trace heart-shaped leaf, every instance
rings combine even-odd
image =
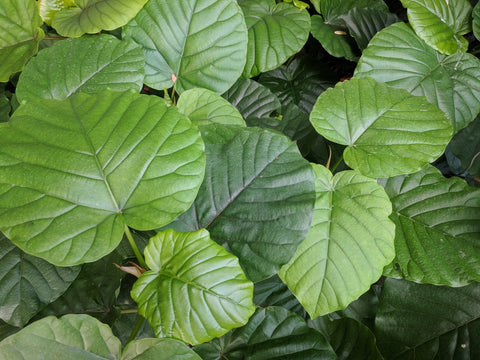
[[[80,270],[80,267],[68,267],[70,268],[57,267],[39,258],[24,253],[1,234],[0,235],[0,318],[9,324],[20,327],[24,326],[39,310],[62,295],[76,278]]]
[[[378,81],[386,83],[391,86],[405,89],[414,95],[426,96],[429,101],[443,110],[452,122],[455,131],[462,129],[472,121],[480,111],[480,61],[475,56],[465,53],[458,53],[449,56],[441,55],[416,36],[414,32],[406,24],[398,23],[387,28],[378,33],[371,41],[368,48],[364,51],[355,72],[355,77],[371,77]]]
[[[133,18],[149,0],[74,0],[76,6],[72,7],[65,7],[55,14],[52,21],[52,26],[60,35],[68,37],[79,37],[86,33],[91,34],[97,33],[103,30],[114,30],[124,25]]]
[[[413,96],[403,89],[395,89],[370,78],[354,79],[337,84],[335,88],[329,89],[320,95],[310,115],[310,119],[314,127],[321,135],[334,142],[348,146],[343,154],[347,165],[370,177],[388,177],[417,171],[441,155],[451,138],[452,132],[451,124],[442,111],[422,97]]]
[[[222,335],[234,328],[244,325],[255,310],[252,302],[253,292],[253,285],[244,275],[236,257],[230,254],[222,247],[211,240],[207,231],[203,229],[195,232],[179,233],[172,230],[166,230],[153,237],[145,249],[146,264],[152,269],[144,273],[135,283],[132,290],[132,297],[138,304],[139,313],[147,319],[158,337],[174,337],[191,344],[198,344]]]
[[[203,178],[205,161],[202,139],[197,128],[173,107],[168,107],[162,99],[128,92],[105,91],[95,96],[80,93],[73,95],[65,101],[32,99],[18,109],[9,124],[0,128],[0,213],[2,217],[1,230],[21,249],[59,265],[70,265],[97,260],[112,251],[118,244],[127,225],[140,230],[152,229],[167,224],[191,205]]]
[[[143,84],[143,76],[144,58],[141,49],[129,42],[121,41],[110,35],[99,35],[101,36],[76,38],[58,42],[51,47],[43,50],[29,63],[21,74],[16,91],[19,102],[31,98],[57,99],[62,100],[77,92],[97,93],[109,88],[116,91],[123,91],[131,89],[139,91]]]
[[[379,279],[385,266],[390,263],[394,256],[394,224],[388,218],[391,212],[391,204],[385,192],[375,180],[361,175],[353,171],[344,171],[333,176],[329,170],[317,164],[314,168],[316,179],[316,190],[317,196],[314,217],[309,234],[288,264],[281,268],[279,276],[296,296],[312,318],[342,309],[369,289],[370,285]]]
[[[246,0],[239,3],[243,11],[248,30],[248,44],[247,59],[243,73],[243,77],[249,78],[269,70],[275,69],[300,50],[307,41],[310,30],[310,17],[306,9],[301,10],[292,4],[282,2],[277,4],[274,0]]]
[[[472,7],[468,0],[457,0],[453,1],[443,0],[401,0],[402,4],[406,7],[409,21],[416,33],[428,44],[443,54],[453,54],[459,51],[466,51],[468,47],[468,41],[461,36],[471,31],[471,19]]]
[[[402,277],[408,280],[439,285],[463,286],[473,281],[480,281],[480,201],[480,189],[471,188],[460,178],[445,179],[438,170],[431,166],[428,166],[420,172],[407,176],[399,176],[383,181],[385,189],[393,204],[393,213],[391,218],[396,224],[395,248],[396,254],[392,268],[387,271],[388,276]]]
[[[245,62],[245,57],[247,45],[247,31],[242,11],[235,0],[178,0],[174,1],[166,0],[150,0],[132,21],[124,27],[123,38],[132,39],[143,47],[146,59],[146,71],[145,83],[156,89],[170,88],[173,84],[179,92],[196,87],[206,88],[215,92],[222,93],[232,86],[242,73]]]
[[[44,38],[44,31],[40,28],[42,21],[39,15],[36,1],[32,0],[3,0],[0,9],[0,82],[7,82],[11,74],[21,71],[29,59],[38,52],[38,43]]]

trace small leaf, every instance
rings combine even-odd
[[[177,340],[165,338],[161,339],[150,339],[145,339],[133,341],[127,345],[122,354],[121,360],[202,360],[195,352],[183,343]]]
[[[298,299],[312,318],[342,309],[368,290],[371,284],[378,280],[382,273],[384,266],[391,262],[394,256],[393,242],[394,238],[394,224],[388,218],[391,212],[391,204],[385,192],[375,180],[363,176],[353,171],[346,171],[338,173],[333,177],[329,170],[317,164],[314,168],[316,179],[316,190],[317,196],[314,217],[310,231],[303,243],[299,247],[290,262],[281,268],[279,275]]]
[[[310,120],[317,131],[323,136],[330,140],[343,145],[348,145],[344,153],[344,158],[347,165],[370,177],[388,177],[417,171],[441,155],[451,138],[452,130],[450,123],[441,110],[431,104],[423,97],[416,97],[401,89],[395,89],[369,78],[360,79],[354,78],[337,85],[321,94],[310,115]]]
[[[85,34],[92,34],[100,32],[102,30],[114,30],[124,25],[134,17],[142,8],[148,0],[74,0],[76,7],[64,7],[54,15],[52,22],[52,26],[60,35],[68,37],[79,37]]]
[[[478,118],[470,124],[470,125],[455,135],[449,145],[451,151],[461,162],[462,170],[467,172],[475,177],[480,178],[480,137],[477,135],[480,134],[480,117],[476,117]]]
[[[151,270],[143,274],[135,283],[132,290],[132,297],[138,304],[139,313],[147,319],[158,337],[173,337],[191,344],[198,344],[222,335],[231,329],[245,324],[254,311],[252,300],[253,292],[253,284],[247,280],[238,263],[238,259],[211,240],[206,230],[186,233],[178,233],[172,230],[167,230],[159,233],[151,239],[145,250],[146,262]]]

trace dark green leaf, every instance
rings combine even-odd
[[[460,160],[463,171],[467,172],[473,176],[480,178],[480,117],[477,117],[471,124],[455,135],[450,143],[449,147],[453,154]]]
[[[335,24],[339,22],[339,20],[341,24],[344,21],[340,18],[351,10],[355,8],[362,8],[375,9],[387,12],[388,8],[383,0],[321,0],[321,13],[327,23]]]
[[[473,22],[472,24],[474,36],[475,36],[478,41],[480,38],[480,3],[477,3],[473,9],[473,13],[472,14],[473,18]]]
[[[122,354],[121,360],[202,360],[196,353],[183,343],[177,340],[165,338],[161,339],[144,339],[131,342],[124,350]]]

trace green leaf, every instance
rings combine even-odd
[[[452,130],[450,123],[441,110],[431,104],[423,97],[414,96],[402,89],[393,88],[369,78],[360,79],[354,78],[337,85],[321,94],[310,115],[310,119],[314,127],[321,135],[334,142],[348,146],[343,154],[347,165],[370,177],[388,177],[417,171],[441,155],[451,138]]]
[[[477,40],[480,39],[480,3],[477,3],[473,9],[473,14],[472,12],[473,19],[472,26],[474,35]]]
[[[5,83],[0,83],[0,122],[6,122],[9,120],[10,116],[11,106],[10,101],[7,96],[5,89]]]
[[[1,320],[0,321],[0,341],[20,330],[19,328],[9,325]]]
[[[79,37],[85,34],[92,34],[100,32],[102,30],[113,30],[122,26],[128,22],[141,10],[148,0],[74,0],[76,6],[63,8],[53,16],[52,26],[60,35],[68,37]]]
[[[162,338],[164,339],[144,339],[131,342],[124,350],[122,354],[121,360],[202,360],[195,352],[183,343],[174,339]]]
[[[244,119],[253,118],[267,117],[274,111],[280,110],[281,104],[277,96],[273,94],[271,90],[255,81],[250,79],[239,79],[229,90],[222,95],[226,99],[237,108],[242,115]]]
[[[480,354],[480,344],[478,340],[480,333],[480,285],[476,283],[461,288],[443,287],[428,285],[421,285],[401,280],[387,279],[381,296],[379,308],[376,319],[376,330],[379,347],[381,351],[387,359],[476,359]]]
[[[451,152],[461,161],[462,169],[475,177],[480,177],[480,137],[477,135],[480,134],[480,117],[477,117],[477,119],[464,129],[455,135],[449,145]]]
[[[151,229],[167,224],[191,205],[203,178],[205,159],[201,137],[197,128],[173,107],[168,107],[161,98],[126,92],[105,91],[95,96],[79,93],[64,101],[32,99],[18,109],[9,124],[0,128],[0,140],[2,144],[0,151],[0,213],[2,217],[1,231],[24,251],[43,258],[54,264],[65,266],[94,261],[111,252],[120,243],[126,225],[141,230]]]
[[[172,226],[182,231],[208,228],[212,238],[238,257],[243,268],[250,279],[256,282],[270,277],[291,258],[300,242],[304,239],[310,226],[314,201],[314,181],[311,166],[300,154],[295,144],[283,135],[269,131],[256,128],[238,128],[225,139],[216,138],[206,139],[207,166],[205,178],[194,204],[186,213],[182,214]]]
[[[246,326],[232,331],[222,338],[194,347],[195,351],[205,360],[219,360],[227,358],[231,360],[268,360],[272,359],[293,360],[297,359],[308,360],[320,359],[324,360],[337,359],[336,355],[321,333],[308,327],[304,319],[295,314],[281,307],[270,307],[265,309],[257,309]]]
[[[6,238],[0,233],[0,318],[12,326],[23,327],[32,317],[44,307],[65,292],[70,285],[75,279],[80,271],[80,267],[73,267],[67,268],[57,267],[41,259],[26,254],[16,247]]]
[[[342,16],[346,14],[351,10],[357,8],[365,8],[381,10],[387,12],[388,8],[383,0],[321,0],[320,7],[321,5],[321,13],[324,18],[326,23],[333,24],[339,24],[343,25]]]
[[[214,123],[229,125],[247,126],[242,116],[236,108],[226,100],[219,95],[209,90],[200,88],[196,88],[183,92],[178,100],[177,106],[180,112],[186,115],[195,125],[199,126]]]
[[[244,69],[247,44],[247,30],[242,12],[235,0],[178,0],[174,1],[166,0],[150,0],[132,21],[124,27],[123,38],[132,39],[142,46],[146,59],[146,71],[145,83],[156,89],[170,88],[173,84],[179,92],[196,87],[202,87],[220,93],[231,87],[239,77]]]
[[[127,344],[132,331],[141,317],[142,323],[139,328],[137,333],[135,339],[154,338],[155,336],[151,327],[147,321],[143,321],[144,319],[136,312],[129,312],[128,310],[122,312],[119,317],[116,318],[112,325],[112,330],[115,335],[119,338],[123,345]],[[128,289],[124,289],[127,287],[122,287],[122,290],[128,290],[129,293],[131,286],[130,283]],[[119,303],[124,307],[124,303],[119,299]],[[136,310],[136,303],[134,306],[132,303],[132,308]],[[133,303],[133,298],[132,300],[130,296],[129,300]]]
[[[396,253],[392,268],[386,272],[389,276],[402,277],[408,280],[439,285],[462,286],[474,281],[480,281],[480,246],[478,242],[480,234],[480,189],[471,188],[460,178],[445,179],[438,170],[431,166],[428,166],[421,171],[412,175],[395,177],[382,182],[393,204],[393,213],[391,217],[396,225],[395,247]]]
[[[29,59],[38,52],[38,43],[44,38],[44,31],[40,28],[42,21],[38,13],[36,1],[32,0],[2,0],[2,4],[0,7],[0,65],[0,82],[7,82],[11,74],[15,73],[22,70]]]
[[[314,170],[316,177],[316,198],[314,218],[308,235],[288,264],[282,267],[279,273],[280,278],[286,283],[312,318],[342,309],[368,290],[371,284],[378,280],[385,266],[390,263],[394,256],[394,224],[388,218],[391,212],[391,204],[382,187],[373,179],[360,175],[353,171],[344,171],[332,176],[331,172],[323,166],[315,165]]]
[[[147,319],[158,337],[174,337],[190,344],[198,344],[222,335],[234,328],[245,324],[254,311],[252,300],[253,292],[253,285],[244,275],[236,257],[230,254],[222,247],[211,240],[207,231],[203,229],[195,232],[179,233],[169,229],[161,232],[151,239],[145,250],[145,260],[151,270],[141,275],[132,288],[132,297],[138,304],[139,313]]]
[[[266,71],[274,69],[281,65],[291,56],[298,52],[305,44],[308,38],[310,30],[310,17],[307,10],[300,10],[292,4],[282,3],[275,4],[275,0],[247,0],[239,3],[244,13],[248,31],[248,44],[247,59],[243,73],[243,77],[248,78],[252,77]]]
[[[465,52],[468,47],[468,41],[462,36],[472,30],[471,23],[472,6],[468,0],[457,0],[453,1],[443,0],[401,0],[402,4],[406,7],[409,21],[416,33],[420,37],[428,44],[443,54],[453,54],[459,51]]]
[[[102,35],[65,40],[58,42],[51,47],[43,50],[28,64],[20,76],[16,91],[17,96],[19,101],[38,98],[63,100],[77,92],[91,93],[92,94],[102,92],[108,88],[117,91],[135,90],[139,92],[143,84],[143,76],[144,58],[141,49],[129,42],[121,41],[110,35]]]
[[[47,25],[51,26],[52,20],[56,13],[63,9],[71,7],[75,7],[75,0],[38,0],[39,13],[42,19]]]
[[[405,89],[414,95],[426,96],[429,102],[435,104],[444,112],[451,121],[456,132],[469,124],[477,115],[480,111],[480,60],[470,54],[464,53],[459,53],[449,56],[441,55],[416,36],[406,24],[397,23],[378,33],[371,41],[368,48],[364,51],[355,72],[356,77],[370,77],[394,87]]]

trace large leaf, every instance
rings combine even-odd
[[[406,24],[397,23],[381,31],[373,38],[368,47],[363,53],[355,72],[355,77],[369,77],[397,88],[404,88],[414,95],[422,95],[445,112],[447,116],[452,122],[455,132],[468,125],[477,115],[480,111],[480,61],[471,54],[459,53],[449,56],[441,55],[416,36]]]
[[[161,232],[151,239],[145,250],[145,260],[151,270],[144,273],[135,283],[132,290],[132,297],[138,304],[139,313],[147,319],[158,337],[173,337],[191,344],[198,344],[222,335],[234,328],[245,324],[254,311],[252,300],[253,294],[253,285],[244,275],[236,257],[230,254],[222,247],[211,240],[207,231],[203,229],[195,232],[179,233],[169,229]]]
[[[344,153],[345,163],[365,175],[373,177],[388,177],[417,171],[441,155],[451,138],[452,130],[450,122],[436,106],[431,104],[423,97],[414,96],[402,89],[396,89],[368,78],[360,79],[355,78],[338,84],[335,88],[329,89],[320,95],[310,115],[310,119],[314,127],[321,135],[334,142],[348,146]]]
[[[124,350],[122,354],[121,360],[202,360],[196,353],[183,343],[177,340],[165,338],[161,339],[154,339],[150,338],[148,339],[144,339],[131,342]]]
[[[39,27],[42,23],[35,0],[2,0],[0,8],[0,82],[7,82],[11,74],[21,71],[28,60],[38,52],[38,43],[44,38],[44,31]]]
[[[80,271],[80,267],[71,267],[67,268],[57,267],[39,258],[26,254],[16,247],[0,233],[0,318],[9,324],[20,327],[24,325],[43,307],[57,298],[65,291],[75,279]]]
[[[227,358],[231,360],[269,360],[273,359],[292,360],[298,359],[307,360],[320,359],[324,360],[337,359],[336,355],[321,333],[308,327],[304,319],[293,313],[281,307],[270,307],[265,309],[257,309],[246,326],[236,329],[219,339],[194,347],[195,351],[205,360],[221,360]]]
[[[468,46],[468,41],[461,36],[472,30],[471,25],[471,19],[472,7],[468,0],[457,0],[453,1],[443,0],[401,0],[402,4],[406,7],[409,21],[416,33],[428,44],[443,54],[453,54],[459,51],[466,51]]]
[[[116,91],[135,90],[139,92],[143,84],[143,76],[144,58],[141,49],[129,42],[121,41],[110,35],[103,35],[92,37],[85,37],[57,42],[53,47],[42,50],[25,68],[20,77],[16,91],[17,96],[19,101],[33,98],[56,99],[62,100],[77,92],[97,93],[109,88]]]
[[[86,33],[90,34],[97,33],[102,30],[113,30],[124,25],[133,18],[149,0],[74,0],[76,6],[63,8],[53,16],[52,27],[61,35],[69,37],[79,37]]]
[[[202,87],[216,92],[222,93],[233,85],[242,73],[245,62],[247,43],[247,30],[241,10],[235,0],[150,0],[147,4],[138,14],[124,29],[124,38],[132,39],[143,47],[146,59],[146,71],[145,84],[157,89],[170,88],[173,84],[179,92],[196,87]]]
[[[240,258],[240,262],[248,277],[253,281],[263,280],[275,274],[281,266],[290,259],[300,242],[305,238],[311,223],[314,201],[314,183],[313,174],[310,164],[302,158],[295,144],[284,136],[270,131],[253,128],[237,128],[224,139],[220,139],[218,135],[206,139],[207,166],[205,179],[194,203],[188,212],[182,214],[174,225],[182,231],[206,228],[210,231],[211,237]]]
[[[303,47],[307,40],[310,30],[310,17],[307,10],[300,10],[292,4],[282,2],[278,4],[273,0],[247,0],[239,3],[244,13],[248,31],[248,44],[247,59],[243,73],[243,77],[248,78],[252,77],[266,71],[271,70],[279,66]]]
[[[401,280],[387,279],[381,296],[379,308],[376,319],[376,331],[379,347],[382,352],[387,359],[477,359],[480,355],[480,344],[478,340],[480,333],[480,285],[476,283],[461,288],[443,287],[428,285],[421,285]]]
[[[344,308],[368,290],[371,284],[378,280],[382,273],[384,266],[391,262],[394,256],[394,224],[388,218],[391,212],[391,204],[385,192],[375,180],[350,171],[341,172],[333,176],[329,170],[317,164],[314,168],[316,179],[316,193],[315,214],[309,234],[288,264],[281,268],[279,276],[296,296],[312,318]]]
[[[420,172],[407,176],[399,176],[384,181],[385,190],[391,199],[393,206],[392,220],[396,223],[396,232],[395,243],[396,257],[393,263],[394,267],[387,272],[389,276],[403,277],[408,280],[439,285],[462,286],[474,281],[480,281],[480,189],[471,188],[460,178],[445,179],[438,170],[430,165]]]
[[[57,265],[70,265],[97,260],[112,251],[118,244],[127,225],[140,230],[152,229],[167,224],[191,205],[203,178],[205,159],[201,137],[197,128],[173,107],[168,108],[163,100],[155,97],[126,92],[105,91],[95,96],[79,93],[64,101],[32,99],[18,109],[9,124],[0,128],[0,139],[2,146],[0,152],[0,213],[2,217],[1,229],[21,250],[44,258]]]

